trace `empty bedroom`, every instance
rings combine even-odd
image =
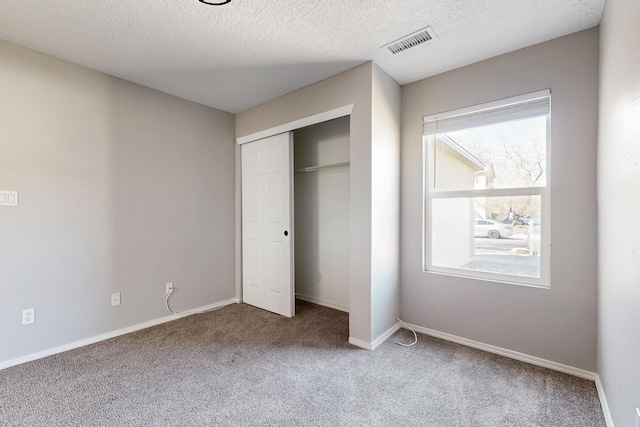
[[[64,1],[3,0],[0,7],[0,426],[539,426],[640,426],[640,224],[636,219],[640,202],[640,28],[640,3],[634,0],[388,0],[327,2],[231,0]]]

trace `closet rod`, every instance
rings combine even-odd
[[[338,163],[319,166],[315,166],[307,167],[295,170],[295,173],[300,173],[313,172],[321,170],[333,169],[334,168],[345,167],[350,165],[350,162],[341,162],[343,163]]]

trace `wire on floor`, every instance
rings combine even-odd
[[[166,297],[165,304],[167,309],[170,313],[176,315],[181,313],[179,312],[173,311],[170,306],[169,301],[170,297],[173,293],[173,291],[168,293]],[[218,310],[224,307],[225,306],[218,306],[220,307],[215,307],[193,313],[194,314],[203,314]]]
[[[414,329],[401,320],[402,319],[397,318],[397,319],[404,327],[408,329],[413,333],[414,337],[414,342],[407,344],[396,341],[396,344],[406,347],[410,347],[416,344],[418,340],[417,335]]]

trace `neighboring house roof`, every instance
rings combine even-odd
[[[484,163],[449,137],[440,133],[437,137],[438,142],[440,142],[440,148],[451,155],[468,164],[476,171],[483,171],[488,167]]]

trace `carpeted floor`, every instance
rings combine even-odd
[[[288,319],[242,304],[235,304],[210,313],[196,315],[37,361],[0,371],[0,426],[427,426],[431,427],[522,426],[605,426],[595,387],[592,382],[419,334],[419,343],[409,349],[394,344],[395,340],[412,341],[411,332],[402,330],[372,353],[348,345],[348,314],[298,301],[296,317]]]

